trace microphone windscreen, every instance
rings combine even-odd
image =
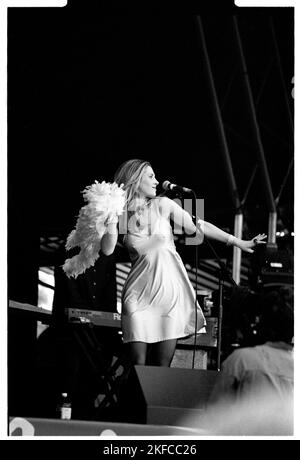
[[[162,188],[165,190],[169,190],[171,184],[170,181],[164,181],[162,184]]]

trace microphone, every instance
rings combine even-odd
[[[191,189],[174,184],[170,183],[170,181],[164,181],[162,184],[162,188],[167,191],[169,190],[171,191],[185,193],[193,193],[193,191]]]

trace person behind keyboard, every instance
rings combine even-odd
[[[98,380],[89,362],[89,356],[97,363],[99,373],[106,371],[113,362],[114,356],[118,355],[121,344],[121,338],[116,328],[99,326],[91,327],[85,324],[69,324],[65,308],[75,308],[87,310],[116,312],[116,290],[115,255],[107,256],[102,253],[93,266],[76,278],[68,278],[62,270],[61,264],[57,264],[54,271],[55,279],[55,288],[52,313],[53,317],[53,325],[46,330],[38,339],[38,356],[37,360],[38,376],[46,387],[48,394],[48,408],[44,405],[43,409],[49,417],[55,416],[55,402],[62,392],[68,392],[72,399],[72,418],[83,419],[93,419],[95,412],[95,399],[101,391]],[[84,342],[84,349],[78,341],[78,337]],[[38,408],[37,416],[43,416],[39,412],[42,408]]]

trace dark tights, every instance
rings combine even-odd
[[[175,352],[176,347],[177,339],[172,339],[150,344],[142,342],[132,342],[128,344],[129,356],[130,361],[131,365],[143,365],[166,366],[170,366],[172,360]]]

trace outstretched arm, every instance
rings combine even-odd
[[[212,223],[199,219],[197,223],[197,229],[193,222],[192,218],[188,212],[186,211],[174,201],[166,197],[162,197],[160,200],[160,205],[161,211],[164,216],[173,220],[178,226],[183,228],[185,232],[191,234],[196,232],[207,237],[224,243],[233,246],[235,246],[246,252],[253,253],[253,248],[258,244],[265,244],[266,234],[260,234],[248,241],[237,238],[220,229]]]
[[[265,244],[266,234],[260,234],[256,236],[250,240],[243,240],[227,233],[217,227],[209,222],[198,219],[198,223],[200,228],[206,237],[214,239],[218,241],[223,242],[230,246],[235,246],[246,252],[253,253],[256,245],[261,244]]]

